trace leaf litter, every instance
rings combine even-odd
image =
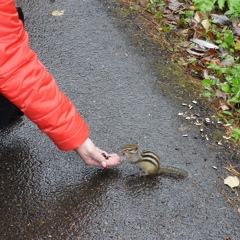
[[[229,203],[233,206],[237,208],[238,213],[240,214],[240,198],[238,192],[238,191],[240,187],[240,165],[232,166],[231,162],[230,164],[229,162],[227,167],[224,168],[232,175],[230,176],[228,176],[224,179],[223,180],[225,185],[226,185],[232,190],[230,194],[227,189],[222,189],[221,192],[226,198]]]
[[[202,81],[206,79],[206,84],[202,86],[207,90],[205,96],[209,98],[209,102],[216,107],[219,114],[223,114],[223,120],[226,122],[235,118],[237,123],[233,126],[238,128],[240,112],[240,103],[236,103],[236,98],[240,97],[240,89],[235,98],[230,90],[226,74],[217,75],[214,69],[209,68],[210,64],[214,64],[220,68],[230,66],[234,63],[234,59],[240,55],[240,21],[238,17],[231,19],[222,14],[221,10],[216,10],[212,13],[204,13],[198,11],[191,1],[165,0],[160,1],[146,0],[120,0],[132,9],[137,11],[141,17],[152,23],[152,28],[149,28],[148,34],[152,35],[157,41],[159,35],[164,35],[166,40],[162,41],[171,49],[172,60],[177,62],[183,67],[186,72]],[[227,133],[231,135],[233,132],[233,128],[227,128]],[[218,78],[220,80],[214,85],[211,84]],[[231,29],[234,36],[228,35]],[[231,37],[235,44],[230,42]],[[153,30],[158,33],[152,33]],[[234,102],[231,102],[232,98]]]

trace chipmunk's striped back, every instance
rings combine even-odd
[[[152,164],[158,168],[160,167],[160,158],[154,153],[150,151],[144,150],[142,150],[141,155],[141,161],[144,162],[148,162]]]

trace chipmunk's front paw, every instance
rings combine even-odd
[[[138,175],[141,177],[145,177],[150,175],[146,172],[143,172]]]

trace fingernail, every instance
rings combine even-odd
[[[103,162],[101,163],[103,168],[107,168],[107,166],[106,162]]]

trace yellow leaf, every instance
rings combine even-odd
[[[63,15],[65,10],[56,10],[52,11],[52,16],[62,16]]]
[[[240,183],[239,179],[235,176],[228,176],[228,177],[224,179],[224,184],[227,185],[232,188],[237,187],[238,187]]]
[[[206,20],[202,20],[201,23],[203,27],[207,30],[210,28],[210,23],[208,19],[204,19]]]
[[[198,12],[196,12],[194,18],[198,23],[200,23],[202,18],[200,13]]]
[[[237,40],[234,47],[236,50],[240,50],[240,41],[238,40]]]

